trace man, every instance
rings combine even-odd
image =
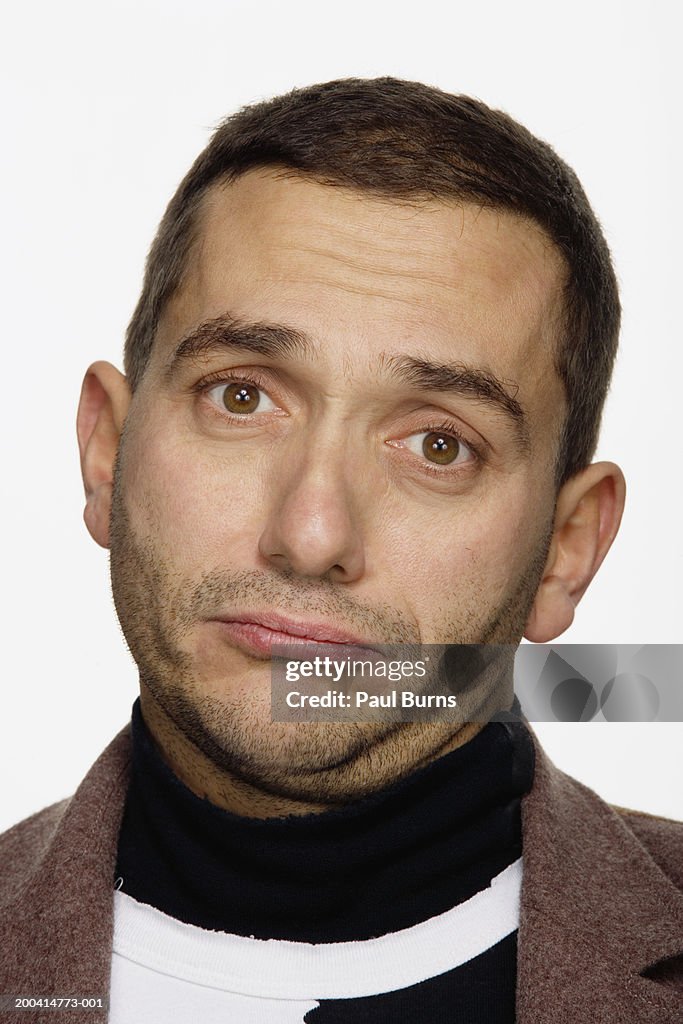
[[[326,83],[245,109],[220,127],[175,194],[159,227],[125,346],[125,377],[109,363],[95,362],[85,375],[77,422],[89,532],[110,551],[114,602],[141,680],[131,726],[118,735],[72,797],[17,826],[2,838],[2,992],[111,998],[111,1020],[368,1021],[680,1021],[683,938],[683,830],[679,824],[612,808],[549,764],[526,722],[284,723],[271,717],[271,657],[275,643],[364,648],[385,644],[511,644],[552,640],[563,632],[617,533],[626,489],[617,465],[591,462],[617,342],[620,306],[608,249],[579,182],[553,151],[504,114],[418,84],[382,79]],[[105,1012],[73,1006],[68,1019],[105,1019]]]

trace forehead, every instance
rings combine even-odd
[[[399,203],[272,169],[251,171],[230,184],[213,186],[203,198],[197,237],[183,286],[168,306],[159,329],[157,351],[167,357],[177,340],[206,320],[228,313],[243,320],[285,323],[303,331],[320,342],[320,354],[329,365],[375,364],[384,354],[398,350],[433,359],[458,360],[483,367],[514,383],[527,405],[545,404],[556,413],[563,393],[553,368],[564,267],[556,248],[536,224],[510,213],[461,203],[438,201]]]

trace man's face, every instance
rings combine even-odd
[[[553,364],[561,268],[555,250],[537,227],[507,213],[432,201],[406,206],[268,171],[252,171],[230,186],[212,188],[203,207],[200,236],[185,283],[164,313],[148,369],[133,398],[119,452],[112,515],[112,583],[120,620],[146,689],[189,739],[214,762],[277,789],[294,775],[316,774],[319,786],[330,769],[366,757],[373,746],[397,753],[408,744],[417,762],[445,743],[447,727],[333,726],[290,726],[270,723],[270,644],[296,632],[320,640],[433,643],[516,642],[520,637],[543,569],[554,512],[553,464],[565,401]]]

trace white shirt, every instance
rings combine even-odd
[[[490,886],[454,908],[414,926],[376,938],[361,941],[315,944],[275,939],[263,940],[208,930],[179,921],[117,890],[114,895],[114,934],[109,1024],[282,1024],[301,1024],[306,1013],[318,1006],[321,1000],[364,997],[406,988],[452,970],[484,952],[518,928],[522,870],[522,857],[494,877]]]

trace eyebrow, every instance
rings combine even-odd
[[[181,340],[163,372],[163,380],[167,385],[181,365],[224,349],[249,351],[268,358],[304,358],[311,354],[313,346],[310,338],[302,332],[286,325],[261,322],[254,323],[242,321],[229,315],[225,314],[204,322]]]
[[[513,382],[504,381],[488,370],[472,367],[460,362],[448,363],[439,363],[406,355],[397,354],[385,356],[385,361],[392,376],[416,390],[456,393],[488,404],[506,415],[514,427],[518,445],[523,452],[528,452],[530,441],[527,418],[521,405],[516,398],[520,386]]]
[[[529,434],[526,416],[516,397],[519,387],[515,382],[504,381],[488,370],[470,366],[462,362],[443,363],[399,353],[384,353],[379,361],[392,378],[417,391],[453,393],[488,404],[497,411],[504,413],[514,427],[518,445],[524,453],[529,450]],[[227,313],[201,323],[180,341],[163,371],[163,380],[167,384],[183,364],[225,349],[250,352],[272,359],[306,358],[311,356],[315,347],[309,335],[288,325],[263,322],[245,322]]]

